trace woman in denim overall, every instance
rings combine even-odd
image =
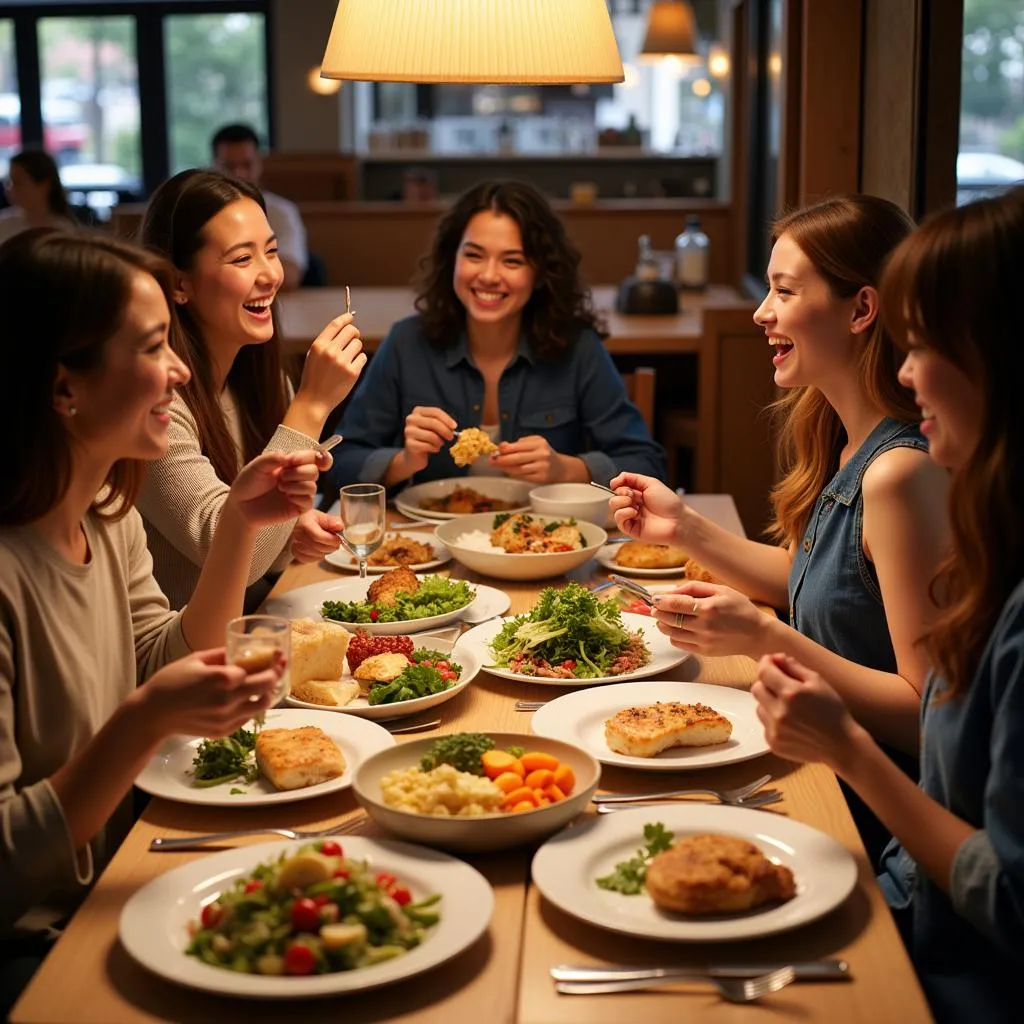
[[[929,460],[911,395],[897,380],[898,353],[879,320],[877,284],[887,257],[913,226],[894,204],[868,195],[832,199],[785,216],[775,226],[767,296],[753,317],[765,331],[775,367],[775,383],[787,392],[776,405],[784,475],[773,492],[772,545],[738,538],[696,514],[668,489],[650,479],[625,473],[612,482],[622,495],[610,500],[620,529],[647,542],[680,544],[723,583],[690,582],[658,601],[659,626],[679,648],[706,655],[742,653],[754,657],[782,650],[832,678],[858,720],[878,739],[913,755],[919,738],[900,711],[917,712],[928,663],[917,642],[936,614],[927,586],[947,546],[946,474]],[[879,855],[889,834],[854,800],[851,807],[872,857]],[[788,609],[788,623],[759,613],[751,599]]]
[[[824,761],[859,793],[896,837],[882,860],[881,888],[898,918],[937,1021],[998,1023],[1021,1020],[1018,974],[1024,953],[1024,533],[1019,526],[1024,499],[1024,411],[1019,392],[1024,373],[1024,309],[1018,292],[1024,276],[1024,188],[938,214],[898,249],[886,274],[882,292],[886,319],[908,350],[899,378],[914,390],[934,462],[951,470],[952,553],[933,582],[941,613],[923,641],[934,668],[925,690],[919,722],[906,710],[907,728],[921,728],[921,784],[916,788],[889,760],[821,675],[780,654],[763,658],[754,691],[772,750],[794,761]]]

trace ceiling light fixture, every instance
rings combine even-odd
[[[690,62],[701,60],[697,47],[698,36],[693,8],[686,0],[655,0],[650,9],[644,41],[638,56],[642,60],[649,61],[671,57]]]

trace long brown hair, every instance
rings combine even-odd
[[[952,551],[932,583],[932,593],[941,612],[924,641],[931,660],[948,683],[947,696],[963,692],[971,683],[984,649],[1009,594],[1024,576],[1024,534],[1019,523],[1024,502],[1024,405],[1018,392],[1024,376],[1024,310],[1019,293],[1024,276],[1024,188],[1001,197],[978,201],[934,215],[895,251],[882,283],[882,309],[887,325],[902,346],[912,333],[914,343],[934,350],[961,370],[981,390],[982,428],[974,453],[952,472],[950,495]]]
[[[72,219],[72,213],[59,174],[58,168],[52,157],[43,150],[27,149],[16,154],[9,160],[10,166],[19,166],[36,184],[48,183],[47,204],[50,211],[54,216]]]
[[[532,351],[541,360],[556,359],[575,344],[583,327],[601,331],[588,291],[579,274],[580,255],[545,197],[533,187],[520,181],[483,181],[462,194],[438,223],[430,252],[420,260],[416,304],[426,337],[437,347],[451,345],[465,326],[466,312],[454,291],[453,278],[458,248],[468,223],[475,214],[487,210],[513,218],[520,229],[525,259],[536,271],[535,290],[523,310],[523,325]]]
[[[186,170],[174,176],[157,188],[150,200],[140,231],[140,242],[169,259],[179,271],[191,271],[196,254],[205,243],[205,225],[224,208],[237,200],[250,199],[266,211],[261,191],[246,182],[209,170]],[[197,423],[201,448],[221,480],[230,485],[241,467],[238,453],[219,403],[211,357],[199,327],[187,304],[173,306],[171,345],[193,373],[190,382],[181,388],[182,397]],[[265,447],[287,411],[288,397],[282,374],[279,335],[275,311],[273,337],[265,344],[246,345],[238,352],[225,381],[235,399],[241,423],[242,464],[257,456]]]
[[[913,222],[898,206],[886,200],[866,194],[832,198],[784,216],[774,224],[772,242],[787,234],[814,266],[837,299],[852,298],[863,286],[877,287],[888,255],[913,230]],[[787,545],[799,541],[818,496],[837,470],[845,436],[838,414],[818,388],[811,386],[790,389],[771,407],[778,434],[780,462],[785,476],[772,490],[773,519],[769,535]],[[899,353],[879,316],[860,346],[857,373],[869,400],[895,420],[914,423],[919,417],[911,395],[898,381]]]
[[[88,236],[38,228],[19,233],[0,247],[0,349],[4,354],[4,371],[0,376],[0,436],[10,439],[4,457],[4,485],[0,492],[0,525],[21,525],[37,520],[63,499],[71,483],[74,442],[54,404],[54,387],[60,367],[83,373],[102,371],[106,341],[120,329],[136,272],[149,273],[160,286],[170,306],[173,293],[173,272],[164,260],[133,245],[101,235]],[[103,495],[93,507],[113,520],[127,513],[137,496],[146,463],[128,459],[117,461],[110,470]]]

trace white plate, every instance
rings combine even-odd
[[[452,556],[445,546],[435,538],[416,535],[414,539],[431,547],[434,553],[434,557],[426,562],[411,564],[409,568],[418,573],[427,572],[449,562]],[[358,563],[346,549],[342,548],[325,556],[325,561],[331,565],[340,569],[358,572]],[[397,566],[391,565],[377,565],[367,564],[367,573],[379,574],[389,571]]]
[[[441,520],[460,518],[462,514],[435,512],[420,507],[419,502],[424,499],[445,497],[459,487],[466,487],[488,497],[517,502],[516,508],[499,510],[512,512],[528,510],[530,506],[529,493],[534,484],[505,477],[467,476],[429,481],[406,488],[395,499],[396,509],[411,518]]]
[[[463,671],[455,685],[437,694],[400,702],[370,705],[365,697],[358,697],[348,705],[337,707],[329,707],[300,700],[289,694],[285,702],[292,707],[338,713],[344,713],[373,720],[392,719],[412,715],[453,699],[467,687],[480,670],[480,662],[473,652],[467,651],[459,661]],[[416,647],[424,647],[450,654],[453,645],[452,641],[427,636],[413,638]],[[351,678],[346,664],[342,680]]]
[[[438,908],[442,918],[420,945],[399,957],[366,968],[304,977],[279,977],[244,974],[210,965],[184,953],[189,943],[188,925],[198,917],[203,905],[259,864],[274,860],[281,852],[296,850],[296,843],[284,841],[245,846],[202,857],[158,876],[133,895],[122,910],[119,931],[123,947],[143,967],[172,982],[203,991],[259,999],[289,999],[315,997],[378,987],[415,975],[446,962],[473,944],[487,929],[493,912],[494,894],[486,879],[469,865],[438,851],[400,842],[346,836],[342,838],[346,856],[369,860],[375,868],[394,874],[410,887],[416,900],[437,892],[443,896]]]
[[[662,569],[654,568],[636,568],[623,566],[614,561],[614,557],[623,545],[618,544],[607,544],[600,548],[593,557],[601,565],[620,575],[631,577],[658,577],[665,578],[674,577],[679,579],[680,583],[685,582],[684,570],[683,566]]]
[[[229,807],[241,807],[296,802],[347,788],[358,765],[369,756],[395,744],[395,738],[383,728],[369,721],[332,715],[321,709],[315,711],[279,709],[266,712],[266,728],[297,728],[305,726],[317,726],[339,745],[346,763],[344,775],[324,783],[291,791],[279,791],[262,777],[251,783],[235,781],[208,788],[197,788],[192,783],[192,762],[202,738],[173,736],[165,742],[134,781],[137,786],[149,794],[184,803]],[[246,792],[231,794],[231,788],[241,788]]]
[[[439,615],[388,623],[339,623],[352,631],[361,628],[372,634],[397,635],[429,630],[460,620],[473,623],[501,614],[510,606],[511,601],[507,594],[494,588],[477,584],[470,584],[476,592],[476,598],[467,606]],[[288,591],[266,602],[268,613],[288,618],[306,618],[318,621],[323,619],[319,609],[326,600],[354,602],[364,600],[372,579],[329,580]]]
[[[661,681],[657,682],[634,682],[565,694],[548,703],[532,715],[531,728],[536,735],[562,740],[583,748],[604,764],[654,771],[680,771],[729,764],[757,757],[769,752],[763,729],[756,715],[756,703],[749,692],[724,686],[683,682]],[[628,756],[611,751],[604,739],[604,722],[622,708],[668,701],[707,704],[732,722],[733,730],[728,742],[717,746],[672,748],[650,758]]]
[[[453,649],[453,656],[457,662],[465,650],[478,656],[485,671],[501,678],[533,684],[567,687],[586,687],[649,677],[667,672],[686,659],[689,654],[671,646],[668,637],[659,631],[651,617],[622,613],[623,626],[631,632],[641,629],[652,656],[648,664],[634,671],[614,676],[604,676],[588,679],[563,679],[528,676],[503,668],[493,667],[493,655],[488,644],[500,631],[508,618],[485,622],[469,630],[459,637]]]
[[[601,928],[638,937],[681,942],[712,942],[748,939],[790,930],[820,918],[845,900],[856,884],[857,866],[851,854],[833,838],[807,825],[779,815],[746,808],[691,803],[627,809],[566,828],[543,845],[532,860],[532,878],[543,896],[566,913]],[[708,916],[686,916],[659,909],[645,891],[632,897],[599,888],[594,880],[612,872],[616,863],[631,858],[643,844],[643,825],[660,821],[680,839],[693,834],[715,833],[739,837],[755,843],[770,860],[788,867],[794,872],[797,894],[792,900],[742,913]]]

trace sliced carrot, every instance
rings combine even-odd
[[[493,779],[494,784],[504,793],[509,793],[523,786],[523,779],[515,773],[507,770]]]
[[[506,809],[512,808],[518,803],[525,800],[534,801],[534,793],[532,789],[523,786],[508,793],[501,802],[501,807]]]
[[[552,784],[544,789],[544,795],[553,803],[561,801],[565,799],[567,795],[556,785]]]
[[[553,782],[565,795],[569,795],[572,791],[575,785],[575,777],[572,768],[568,765],[564,764],[560,764],[558,768],[554,771]]]
[[[505,809],[512,813],[518,813],[530,811],[536,809],[536,805],[531,801],[527,800],[523,800],[513,806]]]
[[[516,773],[520,778],[524,778],[526,774],[526,770],[520,758],[515,758],[510,766],[508,770]]]
[[[540,790],[535,790],[535,796],[538,808],[548,806],[551,804],[551,800],[546,797]]]
[[[554,782],[554,771],[546,769],[537,769],[530,772],[523,781],[524,785],[530,788],[542,790]]]
[[[509,771],[516,758],[505,750],[492,749],[481,755],[481,762],[486,776],[492,780],[503,773]]]
[[[542,752],[528,752],[522,756],[521,760],[526,771],[531,772],[541,769],[546,769],[554,772],[559,766],[559,762],[557,758],[550,754]]]

